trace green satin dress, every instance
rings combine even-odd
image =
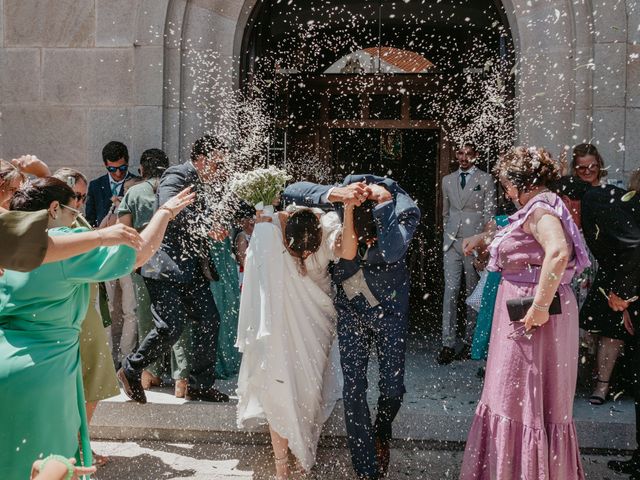
[[[235,346],[237,333],[240,294],[237,263],[232,254],[231,241],[228,236],[223,242],[213,242],[210,254],[214,261],[219,277],[219,281],[211,282],[211,289],[220,317],[220,324],[217,345],[216,378],[221,379],[227,379],[236,375],[239,371],[241,359],[241,355]]]
[[[7,271],[0,279],[0,476],[1,480],[23,480],[29,478],[31,466],[34,460],[53,453],[71,457],[78,454],[78,431],[81,435],[85,464],[91,465],[91,457],[86,419],[79,352],[79,333],[89,305],[90,283],[112,280],[130,273],[135,263],[136,252],[128,246],[98,248],[70,259],[41,266],[30,272]],[[49,231],[49,235],[62,235],[86,229],[57,228]]]

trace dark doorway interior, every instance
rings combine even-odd
[[[437,325],[441,314],[439,302],[435,301],[441,293],[442,283],[440,263],[441,259],[441,239],[436,226],[437,183],[436,179],[440,137],[440,131],[433,129],[363,129],[331,129],[330,133],[333,162],[335,176],[340,178],[352,173],[372,173],[376,175],[392,177],[416,201],[422,212],[422,219],[409,253],[409,263],[412,274],[411,313],[413,329],[422,330],[429,325]]]

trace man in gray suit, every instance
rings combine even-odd
[[[468,357],[476,322],[476,312],[467,307],[467,321],[464,339],[457,338],[457,307],[462,274],[464,273],[467,297],[476,286],[479,277],[473,266],[473,257],[466,257],[462,250],[462,242],[464,238],[480,233],[496,212],[496,195],[494,179],[491,175],[478,169],[475,165],[478,154],[474,145],[467,142],[464,147],[456,152],[459,169],[444,177],[442,183],[443,201],[444,237],[443,241],[445,285],[443,304],[442,331],[443,346],[438,358],[438,364],[449,364],[455,359],[463,359]]]

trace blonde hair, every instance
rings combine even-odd
[[[70,185],[69,179],[73,178],[74,183],[75,182],[83,181],[88,187],[88,180],[86,176],[79,171],[68,167],[64,167],[57,170],[52,176],[65,182]]]
[[[519,146],[513,148],[498,160],[493,172],[500,178],[504,178],[515,186],[519,192],[523,193],[539,186],[547,186],[553,182],[559,180],[561,173],[561,169],[559,163],[555,161],[546,149],[539,147],[533,147]]]
[[[15,179],[20,178],[23,183],[26,179],[25,175],[16,167],[11,163],[4,160],[0,159],[0,188],[3,188],[6,183],[11,184]]]

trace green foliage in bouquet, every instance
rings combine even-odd
[[[270,166],[267,168],[261,168],[246,172],[241,172],[234,174],[230,185],[232,192],[240,198],[258,209],[272,204],[284,189],[287,181],[293,179],[285,170],[279,169],[274,166]]]

